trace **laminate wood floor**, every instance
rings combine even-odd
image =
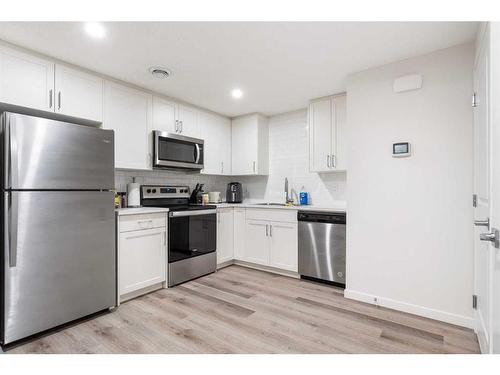
[[[479,353],[476,335],[471,330],[408,314],[346,299],[341,289],[237,266],[230,266],[215,273],[170,289],[160,290],[124,303],[115,311],[67,328],[11,349],[8,353]]]

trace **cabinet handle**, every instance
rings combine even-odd
[[[60,111],[61,107],[61,91],[59,91],[58,94],[58,108]]]
[[[266,236],[270,235],[268,233],[268,226],[266,223]]]
[[[221,174],[223,174],[224,170],[224,166],[222,161],[221,163]]]
[[[180,121],[180,133],[184,132],[183,131],[183,121]]]
[[[52,108],[53,104],[53,91],[51,88],[49,91],[49,108]]]
[[[253,161],[253,173],[256,173],[256,163],[257,162]]]
[[[153,223],[153,220],[141,220],[143,221],[138,221],[139,226],[141,227],[148,226],[148,225]],[[145,224],[144,226],[142,225]]]
[[[335,155],[332,154],[331,158],[332,162],[332,168],[336,168],[336,159]]]
[[[175,131],[177,134],[178,130],[178,120],[175,120]]]
[[[271,238],[272,236],[272,227],[274,226],[270,225],[270,227],[269,232]]]
[[[330,156],[328,153],[327,158],[327,168],[331,168],[330,161]]]

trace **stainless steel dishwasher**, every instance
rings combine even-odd
[[[346,256],[346,213],[298,212],[298,249],[299,253],[298,266],[299,273],[302,278],[324,281],[340,285],[345,286]]]

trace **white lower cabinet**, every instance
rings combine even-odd
[[[274,222],[270,224],[270,240],[271,244],[269,265],[273,267],[296,272],[298,271],[298,228],[296,223],[284,223]]]
[[[225,263],[234,259],[234,217],[233,208],[221,208],[217,210],[217,264],[219,265]]]
[[[237,260],[243,260],[244,256],[245,248],[245,230],[246,222],[245,224],[246,212],[246,208],[241,208],[235,207],[234,210],[234,258]]]
[[[269,225],[267,222],[254,220],[246,220],[246,230],[245,234],[246,238],[246,243],[243,260],[262,265],[269,265],[269,245],[270,247],[269,238]]]
[[[241,260],[261,265],[268,266],[287,271],[298,272],[298,229],[295,215],[294,222],[284,222],[250,219],[247,214],[245,229],[245,247]],[[282,212],[272,210],[258,210],[262,212],[259,216],[263,217],[267,216],[274,217]]]
[[[118,237],[118,284],[120,300],[123,301],[141,294],[148,292],[147,288],[165,282],[167,262],[166,256],[167,234],[166,213],[119,216],[118,230],[120,231]]]

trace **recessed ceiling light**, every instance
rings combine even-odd
[[[242,97],[243,95],[243,91],[240,89],[236,88],[231,91],[231,93],[232,97],[236,99],[238,99]]]
[[[161,67],[151,67],[150,69],[149,67],[149,71],[155,78],[164,79],[169,78],[171,75],[171,71],[165,68]]]
[[[105,36],[106,32],[105,28],[99,23],[95,22],[86,22],[84,26],[84,30],[85,30],[87,34],[95,38],[102,38]]]

